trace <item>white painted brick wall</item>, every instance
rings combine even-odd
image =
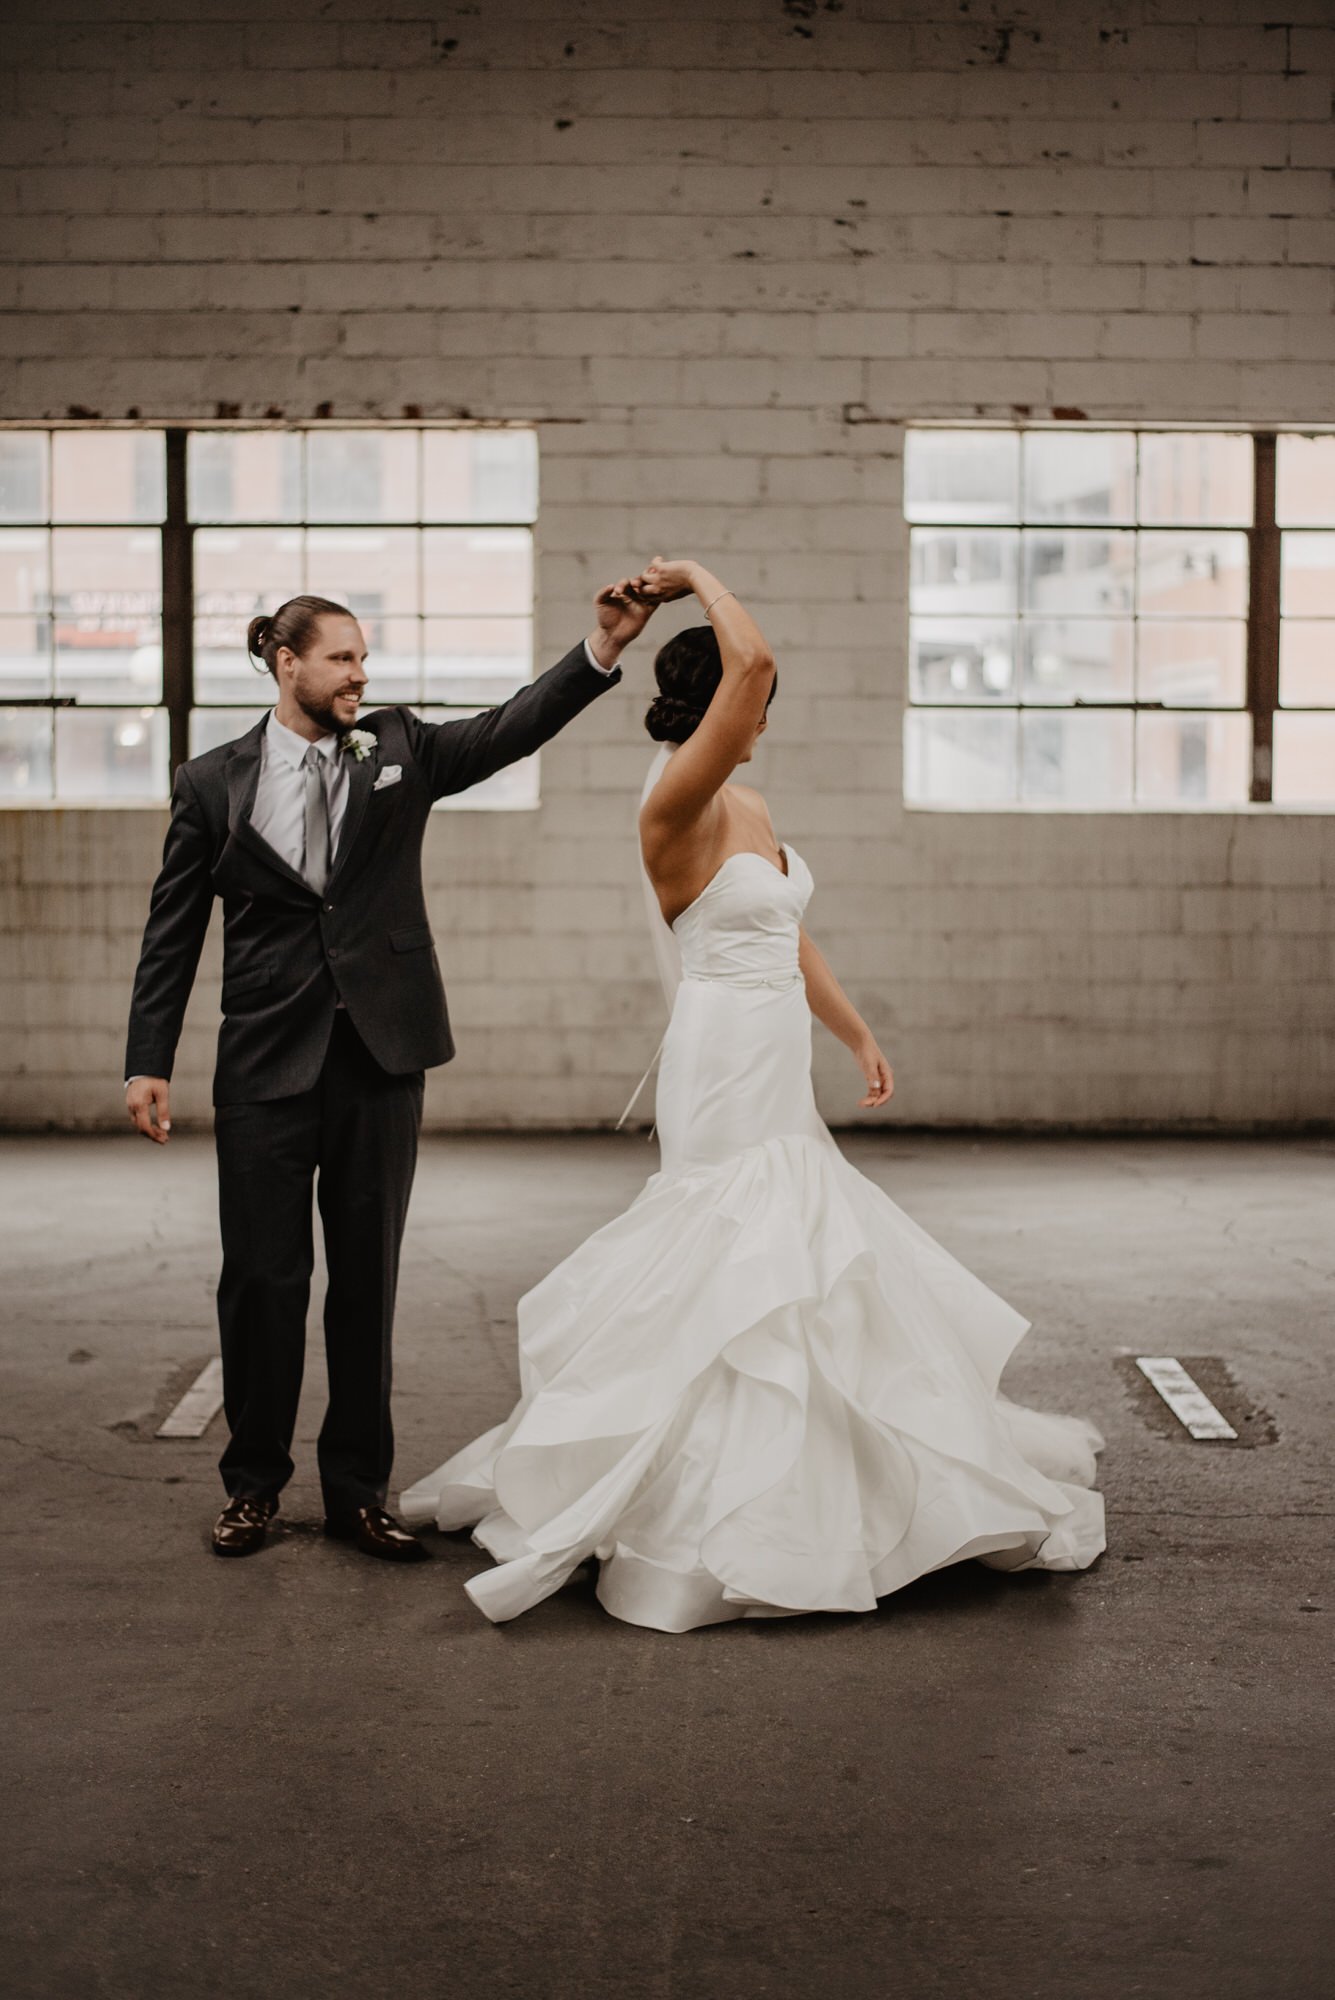
[[[187,421],[281,410],[291,419],[527,417],[541,432],[540,658],[552,659],[585,628],[593,587],[656,550],[704,555],[756,604],[781,656],[782,692],[756,772],[820,883],[809,921],[898,1066],[897,1117],[929,1124],[1304,1124],[1335,1115],[1330,1009],[1335,820],[1294,814],[944,816],[905,813],[900,800],[906,545],[899,507],[904,420],[1084,411],[1090,420],[1330,421],[1335,290],[1330,0],[849,0],[841,9],[753,0],[509,0],[386,16],[371,0],[10,0],[0,107],[0,418]],[[581,1124],[614,1118],[660,1029],[631,848],[649,648],[616,692],[546,753],[538,813],[451,815],[430,828],[426,875],[462,1054],[429,1085],[432,1124]],[[0,812],[2,1117],[19,1124],[115,1121],[126,1000],[164,813]],[[181,1045],[177,1117],[206,1118],[219,967],[214,932]],[[844,1052],[818,1037],[820,1100],[832,1118],[851,1117],[857,1094]]]

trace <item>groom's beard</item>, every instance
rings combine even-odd
[[[331,703],[344,691],[338,690],[325,704],[317,703],[297,692],[296,697],[298,705],[306,715],[324,731],[339,734],[352,725],[346,724],[337,717]],[[347,692],[347,699],[353,699],[355,690]]]

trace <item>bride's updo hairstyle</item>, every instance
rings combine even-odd
[[[645,725],[650,737],[659,742],[685,743],[699,725],[722,678],[721,654],[714,626],[706,624],[686,628],[664,643],[656,657],[653,670],[660,692],[647,711]],[[777,689],[777,673],[769,698],[770,702]]]
[[[286,647],[298,655],[303,655],[315,638],[320,617],[324,615],[353,616],[344,605],[317,596],[301,595],[284,602],[274,614],[258,616],[250,621],[247,632],[247,650],[258,670],[260,665],[276,678],[276,657],[280,648]]]

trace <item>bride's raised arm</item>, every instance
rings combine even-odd
[[[764,716],[774,677],[775,661],[761,629],[732,592],[702,565],[692,561],[666,561],[656,556],[636,582],[644,595],[660,603],[695,593],[718,637],[722,677],[698,726],[674,754],[641,813],[640,826],[646,862],[652,871],[664,851],[685,836],[703,830],[719,793],[749,749]]]

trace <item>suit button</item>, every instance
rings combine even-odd
[[[339,956],[339,948],[335,946],[328,949],[328,957],[333,958]]]
[[[331,901],[324,906],[327,913],[333,911],[335,907]]]

